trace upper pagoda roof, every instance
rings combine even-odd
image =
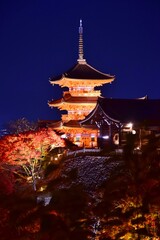
[[[83,62],[79,62],[73,66],[73,67],[63,74],[60,75],[56,77],[54,77],[50,80],[51,82],[51,83],[62,79],[65,78],[75,79],[82,80],[86,79],[91,80],[109,80],[110,82],[114,80],[114,76],[112,76],[108,74],[103,73],[97,70],[90,65],[84,60]]]
[[[115,77],[109,74],[106,74],[101,72],[93,67],[87,63],[83,56],[84,56],[83,49],[83,33],[82,20],[80,20],[79,35],[79,57],[76,64],[74,66],[64,73],[56,77],[52,77],[49,81],[53,84],[59,84],[65,86],[66,79],[69,80],[75,81],[78,80],[99,80],[102,84],[105,83],[112,82],[115,78]]]

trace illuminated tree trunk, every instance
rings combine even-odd
[[[36,183],[35,174],[33,170],[31,170],[32,181],[33,189],[36,193],[37,190]]]

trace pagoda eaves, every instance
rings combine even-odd
[[[67,103],[74,104],[87,104],[96,103],[98,98],[98,97],[93,96],[89,97],[88,96],[86,97],[75,97],[69,96],[71,97],[67,99],[65,98],[64,97],[57,100],[53,100],[49,102],[50,107],[51,106],[60,105],[63,103],[64,105],[64,103],[69,104]]]
[[[52,85],[57,84],[64,87],[67,86],[65,87],[72,85],[72,86],[77,85],[77,81],[82,86],[85,84],[92,86],[100,86],[107,83],[111,83],[115,78],[114,76],[107,74],[101,72],[97,70],[90,65],[86,63],[86,61],[82,62],[84,63],[78,61],[76,65],[66,72],[57,77],[51,79],[50,82]]]

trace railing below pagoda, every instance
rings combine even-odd
[[[69,94],[76,97],[77,96],[86,96],[84,97],[89,96],[96,96],[94,97],[98,96],[97,97],[101,96],[101,91],[98,90],[94,91],[96,90],[92,91],[78,90],[79,91],[75,90],[71,90],[68,92],[64,92],[64,96],[65,95]]]
[[[97,153],[101,152],[101,149],[97,148],[83,148],[83,149],[72,151],[70,151],[66,152],[66,156],[75,156],[80,154],[89,153]]]

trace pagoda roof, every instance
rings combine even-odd
[[[63,123],[63,127],[65,128],[69,128],[67,129],[72,128],[72,129],[75,128],[79,128],[83,129],[83,127],[78,120],[70,120],[70,121]],[[90,130],[95,130],[98,128],[96,128],[92,125],[90,128]]]
[[[113,81],[115,77],[111,75],[103,73],[97,70],[90,65],[84,60],[83,61],[79,61],[70,69],[63,74],[60,75],[56,77],[51,78],[50,82],[56,84],[56,80],[57,81],[61,80],[65,78],[75,80],[108,80],[109,82]]]
[[[84,120],[80,121],[82,125],[87,123],[94,115],[97,111],[99,109],[103,112],[105,116],[109,118],[111,120],[122,123],[132,122],[135,123],[146,123],[150,125],[155,125],[159,126],[160,124],[160,99],[130,99],[119,99],[105,98],[99,97],[98,100],[97,105],[95,108]]]
[[[49,105],[59,105],[63,103],[79,104],[96,103],[98,98],[97,96],[77,96],[79,97],[75,96],[72,96],[69,94],[66,95],[68,96],[64,95],[64,97],[57,100],[53,100],[49,102]]]
[[[81,128],[81,127],[80,123],[76,120],[70,120],[70,121],[63,123],[63,126],[67,127],[71,128],[69,127],[74,128]]]
[[[53,84],[58,84],[63,86],[67,86],[66,79],[72,81],[72,82],[78,80],[78,81],[81,80],[81,81],[86,80],[92,80],[99,81],[99,84],[102,85],[102,84],[112,82],[115,78],[115,77],[109,74],[104,73],[96,69],[87,63],[85,59],[84,60],[83,41],[83,31],[82,20],[80,20],[79,33],[79,49],[78,53],[79,56],[75,65],[64,73],[56,77],[54,77],[50,78],[50,82]]]

